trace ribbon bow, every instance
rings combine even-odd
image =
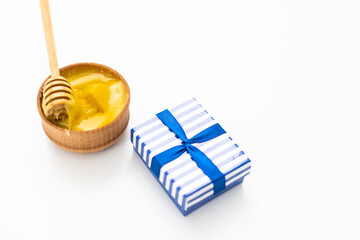
[[[175,133],[176,137],[180,138],[182,141],[181,145],[176,146],[169,149],[153,157],[150,168],[156,177],[158,178],[160,173],[160,169],[165,165],[170,162],[176,159],[185,152],[188,152],[191,156],[192,159],[203,172],[209,177],[211,181],[214,185],[214,194],[216,194],[224,189],[225,189],[225,176],[216,166],[204,153],[191,144],[196,143],[208,141],[221,135],[227,132],[218,124],[215,124],[199,133],[192,138],[188,139],[183,129],[179,123],[171,113],[167,109],[155,115],[162,121],[162,123],[166,126],[173,132]]]

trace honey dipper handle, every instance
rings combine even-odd
[[[55,45],[53,33],[51,18],[48,0],[40,0],[41,9],[43,24],[46,42],[48,55],[49,62],[51,73],[51,78],[59,77],[60,73],[59,72]]]

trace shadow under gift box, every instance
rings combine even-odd
[[[93,130],[81,131],[67,130],[57,126],[50,122],[45,116],[42,109],[43,92],[43,88],[46,81],[50,76],[44,81],[39,90],[37,97],[37,106],[39,114],[41,118],[42,126],[44,131],[51,141],[62,148],[72,152],[85,153],[100,151],[110,146],[118,140],[126,128],[128,123],[130,114],[129,110],[130,98],[130,89],[125,79],[115,70],[107,66],[95,63],[88,63],[78,63],[66,66],[60,69],[59,68],[61,76],[66,77],[71,76],[74,71],[84,71],[88,70],[92,71],[103,72],[110,75],[114,78],[123,82],[127,92],[127,96],[125,106],[118,116],[110,123],[102,127]]]
[[[131,129],[131,141],[135,150],[140,157],[169,196],[184,216],[208,202],[233,187],[243,182],[245,176],[250,172],[251,164],[250,160],[227,133],[222,134],[210,140],[200,143],[194,143],[192,144],[205,154],[224,176],[225,180],[225,188],[214,194],[214,184],[206,174],[197,165],[191,157],[189,153],[185,152],[179,157],[162,166],[160,170],[160,174],[155,174],[151,169],[151,163],[155,156],[159,154],[183,143],[156,115],[155,117]],[[194,136],[217,123],[197,101],[193,98],[169,110],[183,129],[188,139]]]

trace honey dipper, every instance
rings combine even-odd
[[[47,48],[49,62],[51,73],[51,77],[45,82],[43,90],[42,108],[45,115],[48,118],[56,120],[60,119],[65,120],[68,116],[68,111],[67,107],[71,105],[74,101],[72,94],[72,88],[70,84],[64,77],[60,76],[56,54],[55,44],[54,39],[49,6],[48,0],[40,0],[41,10],[44,30]]]

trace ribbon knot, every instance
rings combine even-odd
[[[176,146],[169,149],[153,157],[150,168],[156,177],[159,177],[161,168],[168,163],[176,159],[185,152],[189,153],[192,159],[203,172],[209,177],[211,181],[214,185],[214,194],[216,194],[224,189],[225,189],[225,176],[214,164],[205,154],[196,147],[191,144],[195,143],[199,143],[208,141],[221,135],[227,132],[218,124],[215,124],[199,133],[192,138],[188,139],[184,131],[181,126],[172,114],[167,109],[162,112],[158,113],[157,116],[162,122],[166,126],[168,127],[170,131],[174,132],[176,137],[182,140],[181,145]]]
[[[182,142],[182,146],[183,144],[185,148],[188,149],[191,144],[188,142]]]

